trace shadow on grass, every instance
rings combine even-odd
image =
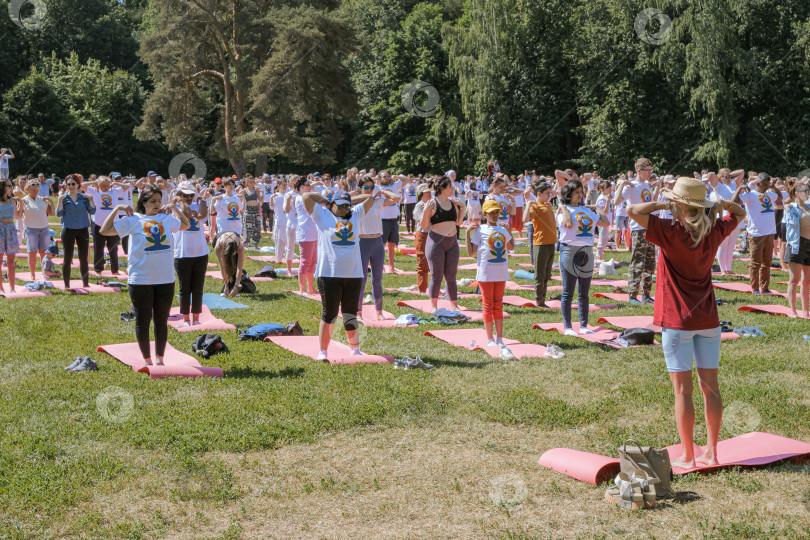
[[[452,367],[467,368],[480,369],[496,362],[493,361],[473,362],[468,362],[456,360],[442,360],[440,359],[426,357],[422,359],[426,363],[432,364],[436,367]]]
[[[305,369],[298,367],[295,368],[291,367],[285,368],[279,371],[265,370],[257,370],[251,367],[230,368],[224,372],[226,378],[247,379],[247,378],[264,379],[287,378],[298,378],[303,376]]]
[[[289,298],[289,295],[278,293],[254,293],[250,295],[249,294],[249,298],[256,300],[267,301],[279,300]]]

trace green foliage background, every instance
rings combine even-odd
[[[793,175],[810,166],[810,140],[803,136],[810,127],[810,4],[802,0],[648,0],[437,0],[429,3],[412,0],[238,0],[235,14],[226,0],[43,0],[48,11],[40,29],[23,30],[5,16],[9,0],[0,0],[0,143],[16,151],[13,172],[106,172],[113,169],[140,175],[150,168],[166,173],[170,158],[183,150],[201,156],[212,175],[236,172],[339,170],[350,166],[388,168],[398,172],[440,172],[450,168],[478,174],[487,160],[497,158],[507,172],[570,166],[611,174],[628,168],[639,154],[652,158],[660,172],[687,173],[698,168],[728,166]],[[441,98],[435,113],[425,118],[411,114],[402,105],[402,89],[417,79],[433,85]],[[661,44],[648,44],[637,35],[637,15],[647,8],[657,8],[673,22]],[[224,83],[215,76],[191,78],[195,71],[224,71],[235,106],[226,111]],[[232,48],[238,55],[220,62],[219,52]],[[660,29],[654,19],[644,28],[655,35]],[[228,121],[233,127],[230,139],[225,136]],[[224,29],[217,43],[215,27]]]

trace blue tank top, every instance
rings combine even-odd
[[[0,219],[3,220],[14,219],[15,205],[11,202],[7,203],[0,203]]]

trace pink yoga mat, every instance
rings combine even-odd
[[[384,274],[407,275],[417,275],[417,271],[412,271],[402,270],[395,267],[393,274],[390,270],[388,266],[385,266],[383,272]]]
[[[200,324],[183,327],[183,318],[179,307],[175,307],[171,309],[169,318],[170,324],[173,328],[181,332],[189,332],[213,330],[217,331],[224,330],[233,330],[237,329],[234,325],[227,323],[223,320],[218,318],[212,314],[207,306],[204,303],[199,318]]]
[[[345,365],[363,363],[378,363],[393,362],[395,358],[391,356],[371,355],[352,356],[350,348],[345,344],[332,340],[327,350],[329,363],[333,365]],[[271,337],[265,338],[265,341],[269,341],[299,355],[306,356],[312,359],[316,359],[320,351],[320,345],[318,336],[283,336],[279,337]]]
[[[512,290],[521,291],[519,290],[533,291],[535,290],[534,285],[524,284],[526,285],[519,284],[513,281],[506,281],[505,286],[506,290]],[[548,292],[556,292],[563,291],[564,288],[561,286],[548,286],[547,289]]]
[[[629,302],[629,295],[622,293],[594,293],[591,297],[600,298],[604,298],[619,302]]]
[[[400,246],[399,248],[401,251],[401,253],[406,255],[410,254],[414,254],[417,252],[416,251],[415,247]]]
[[[363,305],[361,316],[363,321],[363,325],[370,328],[387,328],[396,327],[396,316],[388,312],[383,310],[384,320],[378,320],[377,317],[376,307],[373,305]]]
[[[311,294],[307,292],[303,292],[292,290],[287,290],[283,292],[285,292],[294,294],[314,301],[321,302],[321,298],[320,293]]]
[[[114,287],[107,287],[96,284],[90,283],[88,287],[84,288],[81,280],[70,280],[70,288],[65,288],[63,280],[59,279],[48,279],[47,281],[53,283],[54,287],[59,290],[66,290],[77,294],[100,293],[119,293],[121,289]]]
[[[719,465],[712,467],[699,467],[692,469],[673,468],[673,473],[681,475],[697,471],[705,471],[734,466],[759,466],[791,458],[810,458],[810,444],[793,439],[763,432],[753,432],[719,442],[717,449]],[[619,472],[619,459],[566,448],[555,448],[545,452],[539,459],[539,465],[556,471],[576,479],[596,485],[611,479]],[[680,443],[666,448],[672,460],[677,459],[683,453]],[[699,457],[704,451],[696,445],[695,455]]]
[[[473,271],[477,270],[477,263],[469,263],[471,264],[467,264],[458,266],[458,270]],[[514,272],[514,270],[510,268],[508,268],[508,269],[509,274]]]
[[[104,270],[99,274],[92,270],[90,270],[89,274],[90,278],[97,278],[101,277],[109,279],[124,281],[129,277],[126,272],[120,269],[117,275],[113,274],[110,270]],[[73,275],[72,271],[70,275]]]
[[[589,328],[595,332],[592,334],[577,334],[577,337],[593,343],[597,343],[609,346],[615,348],[623,348],[615,342],[605,342],[616,338],[621,332],[612,330],[600,326],[592,327]],[[536,324],[531,328],[549,331],[556,331],[564,335],[565,331],[563,323],[545,323],[541,324]],[[579,322],[572,322],[572,329],[579,332]],[[656,345],[661,344],[656,341]]]
[[[653,316],[619,316],[615,317],[599,317],[595,323],[600,324],[606,323],[623,329],[632,328],[645,328],[657,333],[661,333],[662,328],[653,324]],[[739,334],[732,332],[721,332],[721,341],[735,340],[740,338]]]
[[[749,283],[732,282],[728,282],[726,283],[713,283],[714,288],[739,292],[752,294],[752,289]],[[772,291],[771,294],[773,296],[780,296],[786,298],[786,294],[774,291]]]
[[[516,295],[505,295],[503,298],[503,303],[509,305],[520,307],[537,307],[536,302]],[[589,304],[589,312],[592,312],[619,307],[615,304],[605,304],[601,305],[593,304]],[[551,309],[561,309],[561,302],[558,300],[546,300],[546,306]],[[572,309],[578,309],[578,305],[575,303],[572,304]],[[481,298],[478,302],[482,302]]]
[[[60,257],[55,257],[51,259],[55,266],[62,267],[64,264],[64,258]],[[79,261],[75,253],[71,263],[71,268],[79,269],[80,265]]]
[[[16,292],[12,292],[8,289],[8,285],[4,285],[6,288],[4,292],[0,292],[0,296],[4,297],[7,299],[19,299],[49,296],[53,294],[48,291],[32,291],[22,286],[16,286]]]
[[[274,255],[268,256],[260,256],[248,255],[247,259],[260,262],[276,264],[286,264],[284,263],[277,263]],[[292,264],[296,265],[300,263],[299,259],[293,259]]]
[[[746,311],[750,312],[791,317],[791,313],[788,306],[780,305],[750,305],[739,307],[737,311]],[[797,313],[799,314],[799,318],[803,319],[801,310],[797,307]]]
[[[591,285],[598,286],[628,287],[628,281],[619,279],[600,279],[592,279]]]
[[[470,328],[468,329],[458,329],[426,331],[424,335],[435,337],[454,346],[462,347],[468,350],[482,350],[494,358],[499,358],[500,346],[490,347],[486,346],[487,340],[486,333],[483,328]],[[545,357],[545,347],[537,344],[523,344],[516,340],[504,338],[504,343],[512,352],[517,359],[530,357],[537,358]],[[475,347],[470,347],[471,341],[475,341]]]
[[[720,277],[737,278],[749,279],[748,275],[739,274],[733,273],[735,274],[723,274],[720,272],[712,272],[712,276],[716,277]]]
[[[220,271],[216,270],[217,271],[207,271],[204,276],[219,280],[224,280]],[[259,282],[268,282],[273,281],[273,278],[267,277],[259,277],[251,275],[250,278],[252,281]]]
[[[434,312],[432,305],[431,300],[415,300],[401,301],[396,304],[399,306],[404,306],[419,310],[430,315]],[[463,306],[459,306],[459,311],[468,317],[473,321],[483,321],[483,313],[480,311],[475,311],[469,310]],[[438,308],[454,309],[450,301],[448,300],[439,300],[437,304]],[[505,312],[503,314],[504,319],[509,318],[509,314]]]
[[[395,288],[384,288],[384,290],[392,292],[396,292],[408,294],[412,294],[424,297],[426,297],[428,293],[421,293],[415,290],[402,290]],[[479,294],[468,293],[464,293],[458,292],[457,295],[458,299],[465,298],[479,297]],[[441,290],[440,294],[444,295],[446,291]]]
[[[148,373],[152,379],[175,376],[186,377],[198,377],[202,376],[215,377],[223,377],[223,369],[216,367],[209,367],[201,366],[196,358],[176,350],[167,342],[164,359],[164,366],[156,366],[148,367],[144,366],[144,362],[137,343],[126,343],[122,344],[106,345],[98,347],[97,351],[104,351],[123,363],[132,367],[134,371]],[[154,342],[150,342],[151,350],[154,355]]]

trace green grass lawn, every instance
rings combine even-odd
[[[624,512],[601,501],[604,487],[594,487],[537,466],[537,459],[547,448],[564,446],[613,456],[626,437],[661,446],[678,442],[672,409],[672,391],[659,346],[618,350],[531,329],[534,323],[562,321],[559,312],[509,307],[504,335],[525,342],[558,343],[568,356],[561,360],[541,358],[505,362],[421,335],[435,326],[361,330],[361,346],[366,353],[419,356],[437,368],[430,372],[397,371],[389,364],[329,367],[264,342],[238,342],[234,331],[221,332],[231,352],[201,363],[224,368],[225,378],[153,380],[95,350],[99,345],[134,341],[134,324],[118,320],[130,305],[127,294],[76,295],[55,291],[51,297],[0,301],[0,423],[0,537],[246,537],[480,537],[507,538],[669,536],[740,538],[810,537],[810,466],[791,464],[678,478],[676,488],[696,491],[702,498],[686,504],[667,504],[653,511]],[[738,325],[759,325],[766,336],[721,344],[721,388],[727,409],[721,439],[749,431],[766,431],[810,442],[810,357],[810,322],[735,311],[741,304],[783,301],[719,290],[728,305],[720,308],[720,318]],[[282,291],[297,287],[297,280],[280,278],[271,283],[257,283],[258,293],[238,298],[251,309],[214,312],[242,329],[257,323],[299,320],[307,335],[316,335],[320,304]],[[99,372],[69,373],[62,368],[85,354],[99,361]],[[188,354],[196,334],[170,331],[169,343]],[[413,295],[385,292],[384,308],[396,315],[412,312],[394,304]],[[624,306],[590,316],[650,314],[651,306]],[[132,410],[100,407],[111,394],[131,397]],[[414,277],[385,275],[384,287],[409,286]],[[696,442],[706,442],[698,387]],[[416,258],[399,256],[397,267],[415,270]],[[219,292],[220,282],[207,278],[205,292]],[[18,277],[26,278],[27,261],[18,259]],[[264,265],[250,260],[245,268],[253,273]],[[481,305],[473,298],[460,303],[476,310]],[[745,263],[735,262],[734,271],[745,274]],[[774,281],[787,280],[785,273],[775,272]],[[346,342],[341,329],[334,337]]]

